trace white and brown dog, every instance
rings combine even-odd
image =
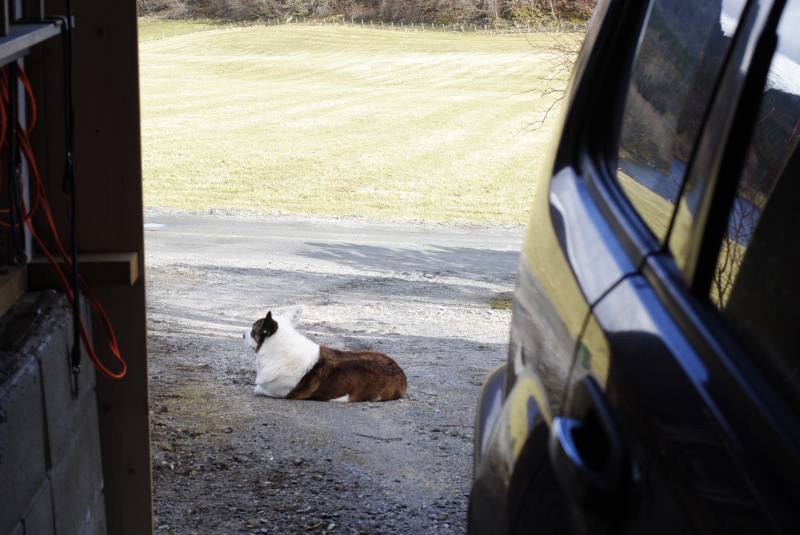
[[[267,313],[266,317],[255,322],[251,330],[244,334],[244,344],[256,351],[256,394],[279,398],[325,401],[387,401],[406,397],[407,378],[401,368],[393,359],[379,352],[367,351],[340,351],[316,344],[295,330],[302,314],[302,306],[295,306],[282,314],[273,317],[271,311]]]

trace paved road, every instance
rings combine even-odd
[[[245,261],[293,261],[297,262],[336,261],[347,265],[396,271],[431,270],[462,270],[474,273],[505,275],[516,270],[523,229],[518,226],[494,226],[378,222],[344,218],[303,218],[287,216],[267,217],[221,217],[197,215],[168,210],[150,209],[145,212],[147,254],[170,258],[215,259],[235,258]]]

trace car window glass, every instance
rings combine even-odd
[[[616,177],[627,197],[660,242],[665,238],[693,146],[697,137],[727,50],[746,0],[707,1],[685,0],[653,0],[633,69],[623,114]]]
[[[710,298],[756,353],[756,361],[796,409],[800,409],[800,254],[800,34],[795,30],[800,24],[800,0],[787,2],[778,27],[778,46],[772,58],[759,110],[738,184],[737,194],[730,212],[710,291]]]

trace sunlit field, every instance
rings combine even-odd
[[[552,39],[546,34],[506,34],[406,32],[354,27],[290,25],[213,30],[211,25],[192,27],[195,23],[146,22],[140,25],[140,60],[145,204],[189,209],[234,208],[263,212],[320,215],[352,215],[401,220],[525,222],[546,149],[552,121],[533,133],[524,129],[548,103],[539,94],[550,66],[544,54],[533,50]],[[170,33],[170,24],[175,24],[176,37],[159,38]]]

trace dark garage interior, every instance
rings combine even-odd
[[[146,335],[137,27],[136,3],[93,0],[47,1],[13,0],[2,2],[6,18],[0,22],[0,57],[3,99],[2,185],[0,202],[0,312],[0,534],[152,534],[152,504]],[[108,373],[97,373],[84,343],[78,361],[74,354],[75,324],[62,287],[49,266],[43,248],[57,258],[59,247],[50,227],[54,227],[70,261],[77,252],[78,271],[92,292],[80,292],[80,309],[98,359]],[[123,367],[111,350],[101,313],[90,312],[91,293],[105,312],[125,366],[122,378]],[[74,288],[74,276],[66,260],[58,259],[69,289]]]

